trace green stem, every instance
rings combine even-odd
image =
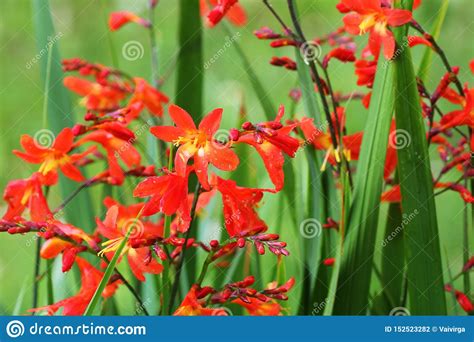
[[[119,65],[117,57],[115,48],[111,34],[107,25],[106,24],[107,39],[109,46],[112,62],[113,67],[118,70]],[[106,23],[108,22],[107,17],[106,10],[106,6],[104,0],[101,0],[100,2],[102,15],[104,19],[104,22]]]
[[[198,279],[197,282],[198,285],[201,285],[204,279],[207,272],[209,266],[212,262],[212,258],[214,254],[214,253],[212,250],[208,255],[204,263]]]
[[[171,285],[169,277],[170,269],[172,262],[171,258],[167,258],[163,263],[164,268],[161,276],[162,284],[163,297],[162,302],[161,313],[164,315],[170,314],[169,310],[170,294],[170,287]],[[165,215],[164,220],[164,238],[170,237],[171,216]],[[170,149],[168,163],[168,169],[171,171],[173,167],[173,162],[174,148],[173,144],[170,144]],[[165,249],[167,256],[169,253]],[[163,248],[167,248],[164,245]]]
[[[269,94],[266,92],[262,83],[255,72],[249,60],[245,54],[242,48],[235,38],[232,43],[242,61],[245,70],[254,90],[258,96],[262,109],[264,110],[265,116],[267,120],[273,120],[273,116],[276,108],[269,97]],[[229,37],[234,37],[234,35],[227,23],[221,22],[222,26]]]
[[[191,211],[191,216],[192,220],[189,225],[189,227],[186,233],[184,243],[182,247],[181,257],[177,267],[176,275],[173,284],[170,297],[168,310],[172,310],[174,303],[178,290],[180,277],[183,267],[187,249],[187,243],[189,239],[191,232],[193,228],[193,224],[195,221],[196,207],[201,187],[199,182],[197,182],[196,187],[194,192],[194,196]]]
[[[52,52],[53,50],[51,47],[48,51],[48,57],[47,62],[46,73],[44,91],[44,96],[43,111],[42,115],[43,127],[47,127],[47,116],[48,108],[49,92],[51,73]]]
[[[38,295],[39,283],[38,279],[40,270],[40,257],[41,241],[39,237],[35,235],[37,238],[36,242],[35,261],[34,273],[33,282],[34,285],[33,290],[33,308],[39,307],[38,306]],[[31,314],[34,315],[34,313]]]
[[[113,257],[106,269],[100,283],[86,309],[83,316],[88,316],[92,315],[109,280],[115,270],[115,267],[121,255],[123,250],[129,239],[131,233],[134,227],[131,226],[115,252]],[[139,219],[143,210],[143,208],[137,215],[136,219]]]
[[[154,13],[154,8],[150,7],[149,10],[149,20],[152,25],[148,28],[149,32],[149,35],[151,51],[151,73],[152,83],[153,87],[158,88],[159,61],[158,58],[158,48],[156,42],[155,26]]]

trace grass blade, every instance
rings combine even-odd
[[[408,143],[397,150],[398,158],[398,170],[401,189],[403,214],[413,216],[404,228],[407,269],[407,276],[410,281],[408,285],[408,293],[410,300],[410,312],[415,315],[446,315],[446,305],[443,287],[443,272],[441,258],[439,235],[433,191],[433,184],[424,121],[422,116],[416,80],[412,62],[410,49],[401,49],[399,56],[394,62],[397,97],[395,104],[396,114],[397,136],[401,139],[408,139]],[[399,47],[406,38],[408,27],[400,27],[395,30],[395,36]],[[411,8],[412,1],[403,2],[403,8]]]
[[[48,0],[32,0],[34,21],[38,53],[40,55],[44,55],[45,51],[48,52],[48,58],[41,58],[39,61],[41,77],[47,88],[45,90],[45,107],[48,127],[43,127],[43,129],[49,128],[55,136],[65,127],[72,127],[75,123],[72,113],[72,107],[69,95],[62,82],[63,76],[57,40],[61,38],[61,33],[56,34],[53,24]],[[63,210],[69,222],[91,232],[94,219],[92,203],[87,193],[81,192],[77,197],[74,202],[70,204]],[[69,195],[77,188],[77,184],[61,175],[60,176],[60,194],[55,195],[61,198],[65,198]],[[51,188],[51,193],[55,190]]]
[[[357,315],[364,314],[369,301],[369,290],[372,271],[372,263],[375,245],[375,238],[377,230],[378,218],[383,181],[384,164],[393,109],[393,76],[391,65],[386,63],[382,54],[379,59],[367,121],[363,140],[358,168],[351,205],[349,210],[341,263],[336,298],[334,305],[334,314],[343,315]]]
[[[424,82],[429,76],[429,72],[432,62],[433,55],[433,51],[434,50],[427,46],[418,70],[418,77]],[[449,5],[449,0],[443,0],[441,7],[439,8],[437,17],[433,25],[432,31],[432,35],[435,40],[439,37],[447,12]]]
[[[249,60],[238,42],[234,40],[233,44],[241,60],[248,77],[264,112],[267,120],[273,120],[276,112],[276,107],[272,103],[268,92],[266,92],[264,87],[262,83],[255,72]],[[230,38],[234,36],[229,26],[226,22],[221,22],[221,24]]]
[[[175,103],[189,112],[192,116],[195,122],[199,122],[203,114],[203,80],[204,70],[203,55],[202,26],[199,5],[199,1],[179,0],[179,40],[180,48],[177,63],[177,77]],[[187,261],[182,270],[183,273],[181,279],[184,284],[192,284],[196,277],[196,263],[197,265],[196,250],[191,247],[187,252]],[[188,188],[193,189],[196,184],[196,180],[192,178]],[[197,228],[190,232],[190,238],[196,238]],[[192,225],[198,225],[197,221]]]

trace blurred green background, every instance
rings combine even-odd
[[[0,181],[0,190],[11,180],[29,176],[36,168],[16,158],[11,151],[19,147],[19,136],[25,133],[32,135],[42,128],[43,87],[39,75],[39,65],[34,60],[37,50],[33,25],[31,3],[27,0],[1,0],[0,5]],[[108,36],[112,38],[120,68],[130,73],[150,80],[149,43],[146,31],[137,25],[129,25],[117,32],[109,33],[106,22],[109,13],[118,10],[128,10],[147,17],[147,0],[118,0],[114,1],[86,0],[50,0],[56,32],[61,34],[58,44],[63,58],[79,57],[94,62],[110,65],[112,61]],[[228,128],[237,125],[239,108],[244,100],[248,115],[254,122],[263,119],[263,113],[234,48],[230,47],[205,71],[205,111],[218,107],[224,107],[223,127]],[[271,49],[265,41],[256,40],[252,31],[266,25],[278,31],[280,27],[259,0],[240,0],[250,19],[245,27],[231,27],[234,33],[240,32],[238,40],[274,101],[290,107],[289,91],[296,85],[296,73],[272,66],[268,63],[272,56],[293,56],[292,48]],[[20,237],[0,234],[0,314],[23,313],[31,306],[31,290],[35,243],[32,235]],[[472,39],[474,31],[474,11],[471,0],[456,0],[451,3],[439,42],[446,50],[450,62],[461,67],[460,79],[464,81],[473,81],[466,65],[474,55]],[[171,70],[171,76],[165,83],[162,89],[173,101],[174,89],[173,67],[178,47],[177,37],[178,11],[176,0],[160,0],[156,12],[156,24],[159,53],[160,75]],[[463,202],[457,194],[445,193],[437,199],[443,254],[446,249],[452,273],[457,273],[462,264],[462,214]],[[341,26],[342,16],[335,8],[336,0],[298,0],[305,34],[309,39],[330,32]],[[291,245],[295,238],[285,226],[290,223],[288,217],[280,218],[275,214],[283,196],[267,196],[261,210],[262,216],[269,223],[270,231],[281,231],[282,239],[290,242],[290,251],[298,258],[297,244]],[[330,72],[334,88],[348,92],[356,88],[353,66],[332,62]],[[224,45],[227,35],[221,26],[212,29],[204,28],[204,61],[208,62]],[[360,131],[364,126],[366,112],[360,104],[353,101],[347,110],[349,132]],[[440,0],[425,0],[425,4],[414,16],[429,30],[437,12]],[[59,264],[54,271],[57,300],[76,292],[74,282],[63,282]],[[123,45],[132,40],[140,42],[144,48],[143,58],[133,61],[123,58],[121,51]],[[432,90],[444,72],[439,60],[435,57],[428,84]],[[269,181],[258,159],[254,158],[260,176],[253,179],[254,185],[269,187]],[[274,7],[290,23],[284,0],[273,0]],[[76,96],[71,94],[74,105],[74,115],[80,121],[84,112]],[[287,264],[287,275],[298,275],[299,271],[290,260]],[[413,49],[416,62],[423,51],[421,46]],[[270,282],[271,271],[261,275],[263,283]],[[299,154],[295,163],[303,166],[304,154]],[[296,115],[303,115],[303,106],[296,106]],[[131,302],[130,296],[122,290],[119,295]],[[434,159],[433,166],[436,173],[441,164]],[[297,168],[298,174],[306,178],[304,168]],[[272,255],[264,258],[267,263],[275,263]],[[383,224],[386,210],[384,205],[380,217]],[[297,285],[292,300],[298,300]],[[0,205],[0,213],[4,212],[4,204]],[[356,40],[365,41],[366,36]]]

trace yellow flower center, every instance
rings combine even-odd
[[[386,17],[377,13],[373,13],[375,14],[370,14],[365,16],[364,20],[359,24],[360,34],[365,34],[370,28],[374,27],[375,31],[381,35],[385,35],[386,31],[387,22]]]
[[[189,131],[185,136],[181,136],[177,139],[173,141],[174,146],[179,146],[185,144],[189,144],[193,146],[197,149],[205,148],[208,142],[208,137],[206,133],[202,131],[196,130],[192,130],[194,131]]]

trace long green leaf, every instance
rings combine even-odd
[[[349,210],[338,283],[336,298],[334,305],[334,314],[343,315],[360,315],[365,313],[369,300],[369,290],[372,271],[372,263],[375,245],[375,238],[377,231],[378,218],[383,179],[384,164],[393,109],[393,77],[390,64],[386,64],[382,54],[379,59],[373,90],[362,146],[351,206]]]
[[[404,276],[405,259],[404,258],[404,240],[403,236],[404,218],[402,214],[400,203],[391,203],[388,210],[385,232],[383,236],[382,247],[381,272],[381,287],[387,296],[382,295],[383,301],[378,303],[383,307],[379,309],[380,313],[386,315],[394,308],[392,304],[387,301],[387,297],[392,298],[397,306],[402,306],[401,302]]]
[[[415,315],[446,315],[446,305],[443,287],[443,272],[441,258],[439,235],[433,189],[433,183],[425,128],[420,105],[420,101],[410,49],[401,49],[399,56],[394,62],[397,97],[395,103],[396,114],[397,136],[401,141],[407,141],[397,150],[398,158],[398,168],[402,198],[402,213],[412,218],[404,227],[407,270],[407,276],[410,281],[408,285],[408,291],[410,302],[410,312]],[[407,27],[400,27],[395,30],[395,36],[400,47],[407,35]],[[405,1],[402,8],[411,8],[412,1]]]
[[[115,270],[115,267],[118,261],[121,256],[122,252],[128,241],[131,233],[133,229],[133,224],[127,232],[124,238],[123,238],[113,256],[112,260],[109,262],[97,289],[96,290],[83,315],[88,316],[92,315],[96,312],[97,308],[96,308],[101,298],[103,292],[112,275]],[[138,220],[141,213],[139,213],[136,219]]]
[[[439,37],[447,12],[449,5],[449,0],[443,0],[442,4],[438,11],[438,14],[432,29],[431,32],[432,35],[435,40]],[[432,63],[433,53],[433,49],[427,46],[418,70],[418,76],[421,80],[425,81],[429,75],[429,71]]]
[[[179,44],[180,48],[177,63],[177,74],[176,93],[175,100],[176,104],[188,111],[192,115],[195,122],[199,122],[203,114],[203,75],[204,71],[203,62],[203,55],[202,26],[199,8],[199,1],[179,0]],[[187,251],[186,262],[183,266],[183,275],[180,279],[183,286],[194,282],[196,275],[196,267],[197,261],[195,248],[192,248]],[[189,186],[192,190],[195,186],[196,179],[192,179]],[[196,238],[197,229],[191,232],[190,238]],[[197,222],[192,223],[197,227]]]
[[[265,91],[264,87],[257,75],[249,60],[245,54],[239,43],[235,40],[233,44],[244,66],[245,71],[257,96],[263,110],[267,120],[273,120],[276,107],[272,103],[269,93]],[[221,24],[224,28],[226,32],[229,36],[233,36],[232,32],[227,23],[223,22],[219,24]]]
[[[48,0],[32,0],[33,8],[33,16],[36,35],[38,54],[44,57],[39,59],[40,70],[43,83],[48,85],[48,89],[44,89],[47,96],[47,119],[48,127],[43,127],[43,129],[52,131],[49,133],[55,136],[65,127],[72,127],[75,122],[73,116],[71,103],[69,95],[64,87],[62,82],[63,76],[58,46],[58,42],[62,36],[61,32],[56,34],[53,24]],[[90,231],[94,224],[94,218],[91,200],[86,192],[81,192],[74,201],[67,205],[64,212],[69,222],[79,226]],[[61,175],[60,178],[60,193],[59,197],[65,198],[69,195],[77,188],[77,184]],[[45,53],[50,54],[50,58],[46,58]],[[50,59],[50,68],[48,68],[48,59]],[[51,191],[54,195],[54,187]]]

